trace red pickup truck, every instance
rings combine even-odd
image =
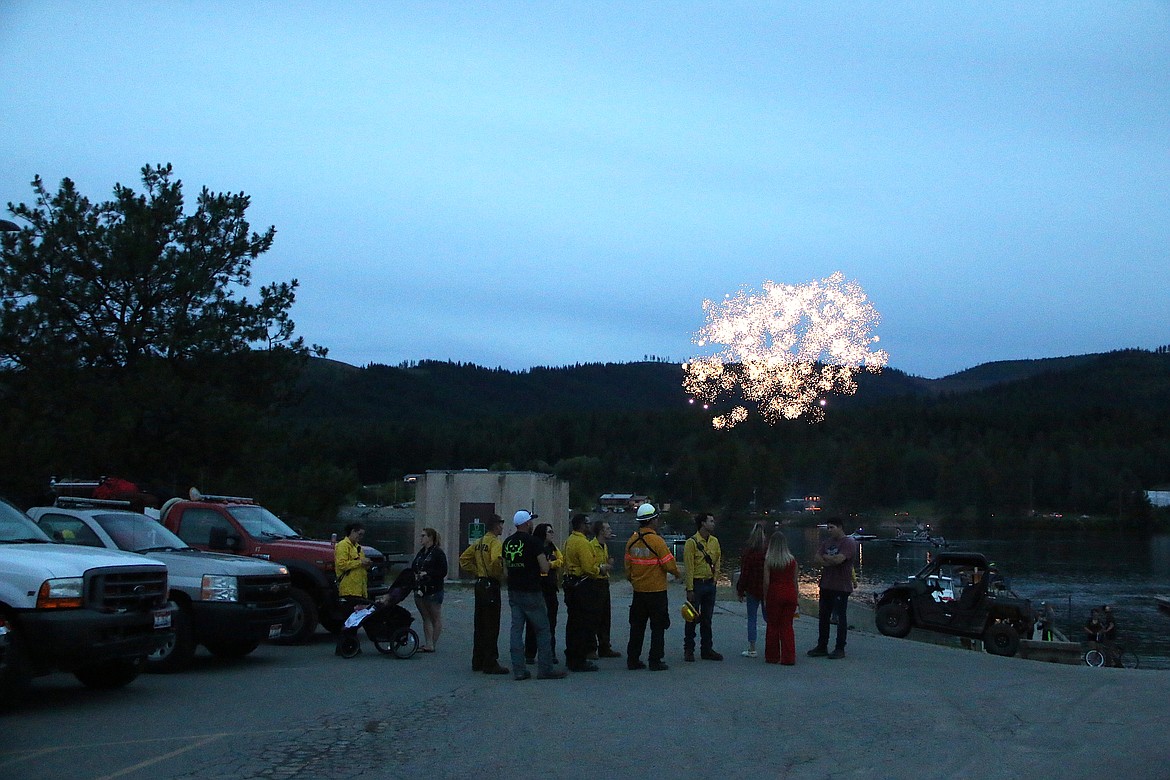
[[[251,498],[203,495],[193,488],[190,500],[173,499],[165,503],[160,512],[160,521],[189,545],[198,549],[239,554],[270,561],[287,567],[292,580],[291,597],[294,603],[293,617],[285,626],[279,642],[290,644],[308,641],[319,624],[333,632],[339,631],[349,611],[338,598],[334,565],[334,545],[330,541],[306,539],[273,514]],[[368,574],[369,595],[372,599],[386,592],[386,558],[373,547],[364,547],[364,553],[373,562]]]

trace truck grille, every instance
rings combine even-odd
[[[243,576],[238,578],[240,601],[244,603],[257,604],[264,604],[279,603],[288,599],[290,590],[290,577],[279,576]]]
[[[115,569],[98,569],[87,572],[86,594],[88,607],[108,612],[139,611],[165,605],[167,600],[167,572],[156,567],[138,570],[128,567]]]

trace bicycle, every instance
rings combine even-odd
[[[1115,642],[1091,642],[1089,649],[1083,654],[1083,660],[1086,665],[1092,667],[1110,666],[1131,669],[1138,668],[1140,660],[1134,652]]]

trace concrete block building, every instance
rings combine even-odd
[[[457,557],[467,546],[477,523],[486,523],[493,513],[504,519],[504,537],[510,535],[515,529],[511,522],[514,512],[522,509],[540,515],[536,523],[547,522],[553,525],[557,545],[562,548],[569,532],[570,514],[569,483],[549,474],[526,471],[492,471],[477,469],[460,470],[430,470],[419,476],[416,488],[415,538],[427,526],[439,532],[450,566],[449,580],[470,577],[458,568]]]

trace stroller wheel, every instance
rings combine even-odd
[[[376,649],[382,654],[392,654],[396,657],[402,659],[409,658],[415,654],[419,646],[419,639],[417,633],[411,628],[400,628],[392,633],[389,640],[374,642]]]
[[[338,641],[338,654],[345,658],[352,658],[356,656],[360,653],[360,641],[357,635],[348,633],[341,636]]]

